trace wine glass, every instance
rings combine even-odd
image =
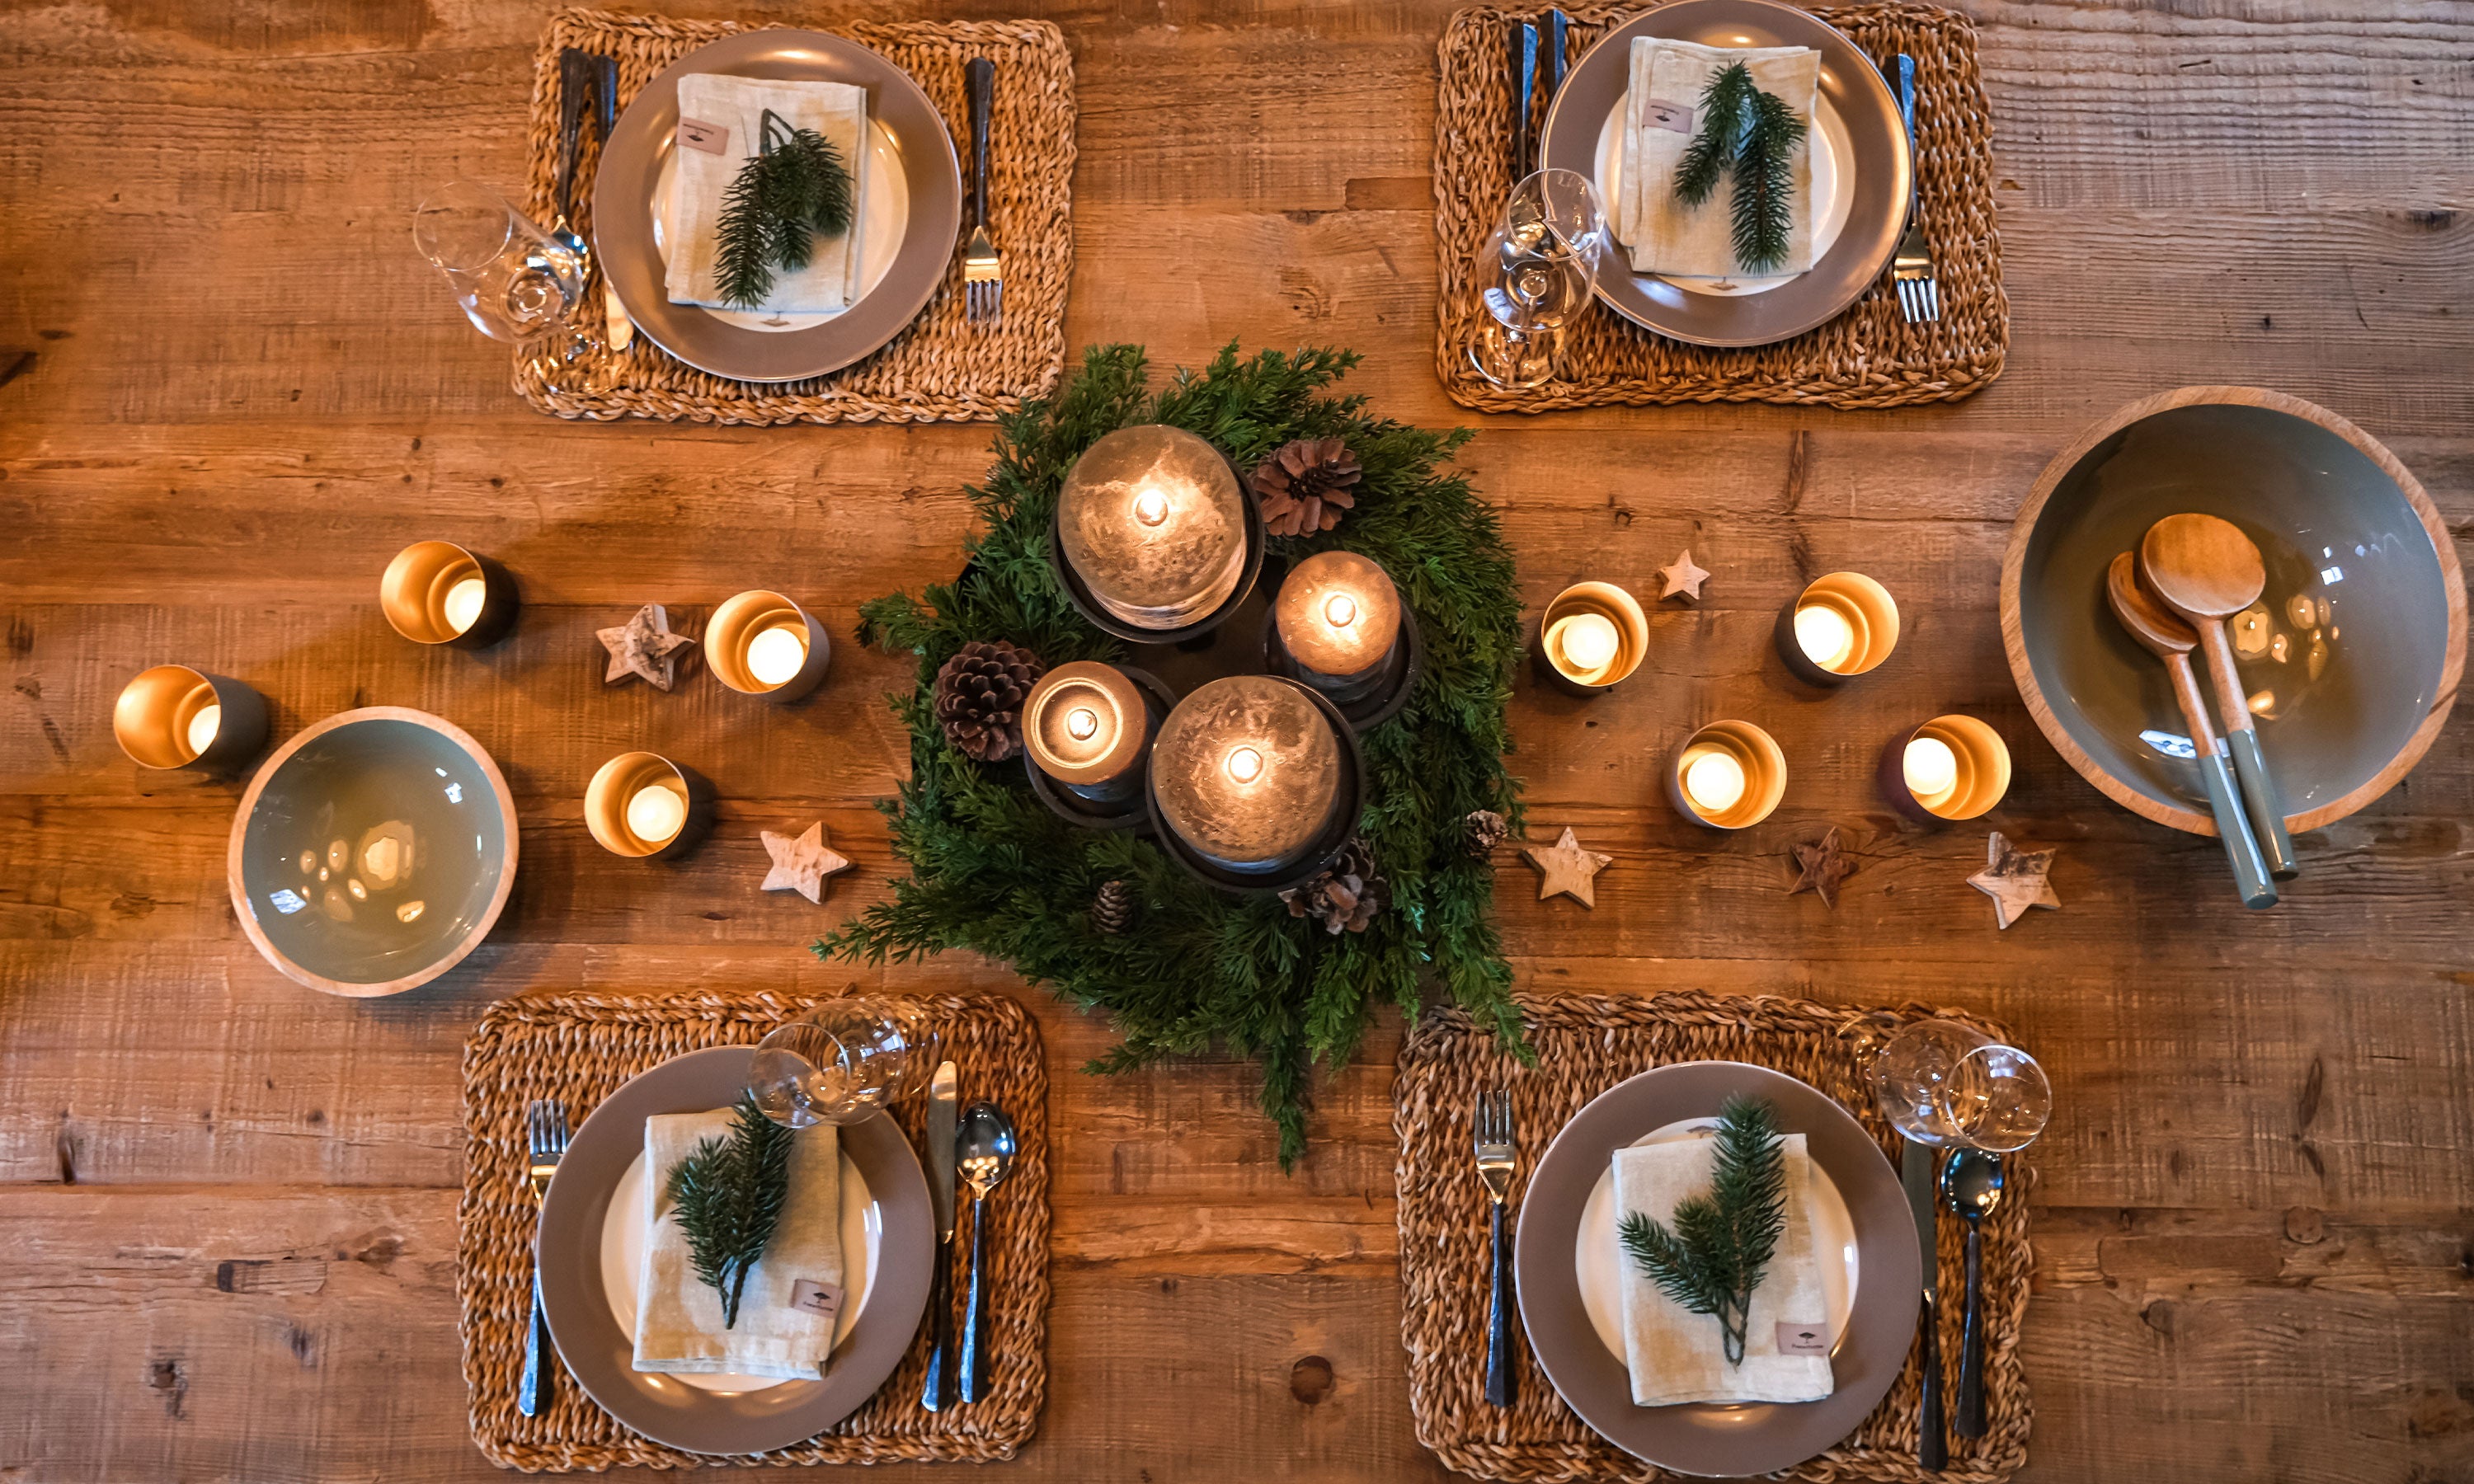
[[[448,183],[421,204],[414,214],[414,238],[419,251],[445,275],[469,320],[486,336],[512,343],[530,340],[558,329],[584,290],[584,268],[580,255],[521,213],[496,191],[467,179]]]
[[[751,1064],[748,1090],[764,1113],[776,1122],[797,1130],[821,1122],[843,1126],[862,1122],[888,1102],[929,1080],[936,1064],[937,1038],[925,1009],[914,1000],[844,997],[826,1001],[777,1027],[758,1044]]]
[[[1477,258],[1488,316],[1468,352],[1472,366],[1488,382],[1508,390],[1527,390],[1554,378],[1566,326],[1589,307],[1609,234],[1594,184],[1576,171],[1550,168],[1528,176],[1514,187],[1502,216]]]
[[[1876,1094],[1883,1114],[1907,1137],[1928,1144],[2005,1153],[2024,1148],[2042,1133],[2051,1111],[2050,1084],[2032,1056],[1954,1022],[1935,1019],[1908,1025],[1884,1043],[1871,1066]]]

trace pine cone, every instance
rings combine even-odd
[[[1137,902],[1128,882],[1118,878],[1104,883],[1099,888],[1089,912],[1090,921],[1094,928],[1103,934],[1117,935],[1124,933],[1131,924],[1137,911]]]
[[[1376,871],[1371,851],[1362,838],[1353,838],[1325,872],[1304,885],[1279,894],[1293,917],[1311,917],[1322,922],[1328,933],[1363,932],[1389,903],[1389,884]]]
[[[1036,656],[1008,642],[970,641],[938,670],[934,685],[934,712],[949,743],[980,762],[1001,762],[1020,751],[1020,707],[1044,668]]]
[[[1354,507],[1352,489],[1362,477],[1362,465],[1339,438],[1291,441],[1259,466],[1249,477],[1268,533],[1274,536],[1292,536],[1331,530],[1339,523],[1341,511]]]
[[[1480,809],[1469,812],[1464,819],[1464,845],[1470,856],[1485,857],[1508,836],[1508,823],[1502,815],[1492,810]]]

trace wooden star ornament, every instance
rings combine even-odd
[[[1994,899],[1999,928],[2005,930],[2031,907],[2058,910],[2062,904],[2048,878],[2056,850],[2021,851],[1997,830],[1989,837],[1987,868],[1968,878],[1968,882]]]
[[[1539,899],[1542,901],[1558,894],[1568,895],[1589,908],[1594,906],[1593,878],[1598,872],[1613,862],[1613,857],[1580,848],[1574,830],[1566,826],[1553,847],[1526,846],[1523,852],[1541,873]]]
[[[1790,896],[1812,890],[1833,912],[1839,885],[1857,870],[1856,861],[1842,851],[1839,827],[1832,826],[1818,842],[1794,846],[1792,852],[1801,874],[1789,892]]]
[[[795,890],[813,903],[820,903],[825,890],[825,878],[850,868],[854,863],[831,850],[825,839],[824,826],[820,821],[796,837],[768,830],[760,831],[772,864],[761,889],[766,892]]]
[[[670,690],[675,679],[678,652],[697,642],[693,639],[671,632],[664,606],[650,603],[640,609],[624,625],[596,631],[596,635],[610,654],[604,683],[615,683],[633,674],[665,692]]]
[[[1711,574],[1694,563],[1687,549],[1681,553],[1674,563],[1661,569],[1661,600],[1681,596],[1692,602],[1700,602],[1702,586]]]

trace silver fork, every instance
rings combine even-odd
[[[1904,320],[1909,323],[1935,323],[1940,317],[1937,283],[1929,248],[1921,224],[1920,161],[1915,130],[1915,62],[1911,56],[1902,53],[1894,58],[1895,85],[1910,148],[1911,175],[1910,203],[1904,229],[1894,254],[1894,285]]]
[[[972,174],[968,204],[971,229],[963,253],[963,270],[966,320],[973,322],[994,321],[1002,315],[1002,280],[1000,257],[987,230],[989,167],[988,153],[994,73],[993,62],[977,57],[965,64],[972,156]]]
[[[566,1149],[570,1135],[567,1113],[562,1100],[541,1099],[528,1104],[526,1117],[530,1160],[529,1180],[538,1209]],[[518,1403],[521,1416],[539,1416],[546,1401],[546,1354],[553,1349],[543,1308],[538,1256],[533,1274],[531,1307]]]
[[[1507,1202],[1516,1167],[1516,1129],[1509,1090],[1479,1091],[1473,1112],[1474,1154],[1478,1174],[1491,1198],[1492,1276],[1488,1335],[1488,1356],[1485,1400],[1496,1407],[1510,1408],[1516,1397],[1516,1374],[1514,1360],[1511,1315],[1514,1303],[1514,1284],[1510,1247],[1507,1240]]]

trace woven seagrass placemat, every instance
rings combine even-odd
[[[523,1135],[525,1105],[538,1097],[563,1098],[575,1125],[630,1077],[675,1056],[715,1045],[748,1044],[816,999],[791,995],[688,993],[643,998],[581,994],[514,997],[492,1007],[467,1041],[464,1060],[465,1185],[460,1204],[457,1289],[472,1432],[482,1453],[500,1466],[533,1472],[598,1471],[616,1466],[793,1465],[916,1460],[1008,1460],[1033,1430],[1044,1394],[1049,1241],[1046,1078],[1036,1025],[1018,1003],[999,996],[922,996],[945,1053],[964,1069],[968,1096],[999,1102],[1015,1120],[1020,1151],[1000,1198],[991,1201],[991,1392],[975,1404],[930,1414],[918,1403],[929,1340],[924,1330],[885,1385],[839,1425],[801,1445],[760,1455],[711,1458],[660,1446],[627,1429],[588,1397],[562,1368],[554,1374],[551,1403],[540,1417],[521,1417],[514,1405],[525,1336],[536,1213]],[[922,1139],[924,1099],[906,1098],[892,1111],[915,1148]]]
[[[2001,374],[2009,340],[1994,206],[1990,108],[1978,76],[1975,28],[1962,14],[1922,4],[1873,3],[1811,10],[1873,58],[1907,52],[1918,66],[1918,168],[1925,224],[1940,286],[1942,320],[1910,325],[1900,315],[1888,272],[1845,312],[1813,331],[1766,347],[1729,349],[1696,347],[1645,330],[1602,305],[1580,321],[1566,344],[1567,375],[1529,392],[1499,391],[1477,376],[1465,357],[1485,314],[1474,262],[1512,185],[1510,87],[1505,62],[1508,28],[1532,12],[1480,6],[1455,12],[1441,42],[1434,175],[1440,263],[1438,370],[1446,394],[1463,406],[1489,412],[1537,412],[1579,407],[1719,401],[1763,401],[1857,409],[1964,398]],[[1606,6],[1572,10],[1571,57],[1645,8]]]
[[[1029,21],[858,23],[823,28],[875,49],[916,82],[943,115],[968,168],[964,64],[973,57],[987,57],[996,68],[990,148],[989,229],[1004,257],[1005,311],[995,323],[970,324],[963,318],[958,243],[945,280],[913,322],[884,347],[839,371],[788,383],[745,382],[706,373],[671,357],[639,331],[627,352],[615,353],[597,341],[571,361],[517,354],[515,388],[540,410],[562,417],[605,419],[624,416],[730,423],[985,421],[1054,390],[1064,362],[1063,320],[1072,262],[1071,183],[1076,158],[1076,108],[1072,57],[1056,25]],[[555,216],[557,57],[562,47],[574,45],[619,61],[621,106],[680,56],[744,27],[727,21],[691,21],[571,8],[555,14],[538,54],[530,120],[530,205],[542,223]],[[588,127],[575,187],[580,230],[589,231],[593,184],[599,158],[597,132]],[[598,323],[603,292],[597,267],[586,288],[586,321]]]
[[[1850,1009],[1776,996],[1726,997],[1686,993],[1645,996],[1519,996],[1538,1062],[1529,1068],[1459,1010],[1431,1014],[1413,1031],[1398,1058],[1395,1090],[1403,1326],[1417,1438],[1452,1469],[1479,1478],[1507,1481],[1645,1481],[1668,1476],[1599,1437],[1564,1404],[1520,1339],[1517,1404],[1502,1411],[1483,1400],[1489,1273],[1487,1197],[1473,1168],[1471,1108],[1479,1088],[1511,1089],[1520,1141],[1513,1202],[1556,1133],[1598,1093],[1648,1068],[1687,1061],[1733,1060],[1767,1066],[1801,1079],[1842,1103],[1892,1152],[1897,1138],[1879,1113],[1860,1066],[1863,1049],[1908,1021],[1940,1016],[2004,1039],[2001,1027],[1964,1014],[1913,1004],[1891,1009]],[[1839,1446],[1776,1477],[1818,1482],[1995,1484],[2024,1465],[2032,1410],[2017,1348],[2033,1262],[2026,1237],[2027,1161],[2006,1157],[2014,1195],[1985,1221],[1986,1437],[1950,1440],[1949,1471],[1928,1476],[1916,1463],[1922,1376],[1914,1358],[1873,1414]],[[1941,1224],[1942,1352],[1953,1399],[1961,1332],[1962,1233],[1955,1219]]]

